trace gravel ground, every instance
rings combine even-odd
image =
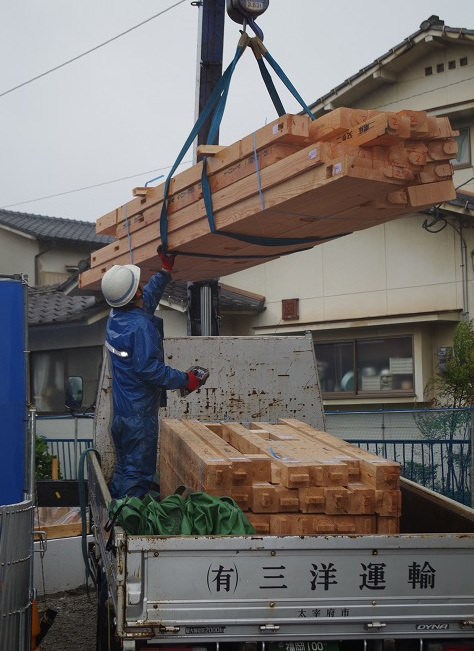
[[[84,586],[75,590],[61,592],[45,596],[38,593],[37,599],[40,616],[48,608],[57,612],[53,624],[40,644],[41,651],[96,651],[96,619],[97,599],[94,587],[89,587],[89,596]]]

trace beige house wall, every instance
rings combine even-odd
[[[38,282],[39,285],[60,283],[65,281],[69,277],[71,273],[68,269],[72,269],[77,266],[80,259],[88,259],[90,253],[90,249],[80,248],[72,248],[62,245],[61,248],[55,248],[45,251],[38,259],[38,271],[39,275]]]
[[[69,268],[77,267],[80,260],[89,258],[90,249],[82,247],[77,248],[62,244],[50,249],[46,248],[34,237],[16,232],[6,227],[0,226],[0,273],[7,274],[26,274],[30,285],[48,285],[64,282],[70,275]]]
[[[266,310],[258,318],[259,327],[282,325],[282,299],[299,298],[299,322],[322,322],[430,312],[462,310],[462,276],[459,238],[453,228],[445,227],[441,233],[429,233],[420,226],[425,218],[415,215],[372,228],[317,247],[309,251],[285,257],[252,270],[226,277],[225,283],[265,295]],[[472,268],[468,270],[471,304],[474,308],[472,288]],[[468,233],[466,237],[470,247],[474,249],[474,237]]]
[[[0,273],[5,274],[26,274],[30,283],[34,283],[35,273],[35,257],[39,249],[36,239],[21,236],[5,228],[0,228]]]
[[[398,74],[392,83],[380,81],[381,86],[378,90],[362,97],[351,105],[355,108],[371,108],[381,110],[399,110],[401,106],[415,110],[429,110],[456,104],[464,101],[468,98],[472,99],[472,78],[474,74],[474,63],[472,53],[472,45],[455,43],[445,47],[433,46],[420,58]],[[468,65],[460,66],[460,59],[468,57]],[[428,76],[424,72],[427,67],[432,67],[432,74]],[[437,67],[441,63],[444,67],[444,72],[437,72]],[[456,65],[454,69],[449,69],[449,61],[454,61]]]

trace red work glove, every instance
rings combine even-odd
[[[162,269],[168,272],[172,270],[174,265],[176,254],[167,253],[163,250],[161,246],[158,248],[158,252],[162,265]]]
[[[188,377],[188,381],[187,388],[191,392],[197,389],[200,385],[201,381],[199,377],[197,376],[195,372],[191,371],[187,373]]]

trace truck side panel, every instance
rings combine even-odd
[[[96,458],[92,456],[89,460],[89,490],[96,536],[116,609],[118,633],[124,637],[142,636],[169,643],[173,641],[238,641],[362,639],[369,637],[413,638],[424,636],[471,638],[473,634],[474,604],[472,581],[474,574],[474,534],[429,534],[381,536],[204,536],[127,536],[118,526],[115,531],[114,550],[106,550],[103,528],[107,519],[106,505],[110,498]]]

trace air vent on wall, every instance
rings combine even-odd
[[[299,301],[298,297],[293,299],[282,299],[282,319],[286,320],[299,319]]]

